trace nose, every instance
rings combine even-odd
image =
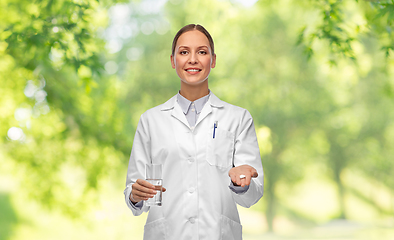
[[[190,64],[194,64],[198,63],[198,58],[196,53],[192,53],[188,56],[190,56],[189,61]]]

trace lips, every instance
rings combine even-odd
[[[186,72],[190,73],[194,73],[201,72],[201,69],[197,68],[189,68],[185,70]]]

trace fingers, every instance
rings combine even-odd
[[[248,173],[246,176],[245,174],[244,182],[245,180],[245,185],[250,185],[251,177]]]
[[[240,184],[238,184],[242,187],[244,187],[246,184],[245,178],[241,178],[243,179],[240,179]]]
[[[248,169],[251,175],[249,175],[253,178],[254,178],[258,177],[258,173],[257,173],[256,169],[250,166],[247,166]]]
[[[159,191],[160,191],[160,187],[154,185],[142,179],[138,179],[132,186],[132,189],[130,197],[129,197],[132,202],[135,203],[148,200],[150,198],[154,197],[158,190]],[[162,187],[161,189],[163,193],[164,192],[166,191],[166,188]]]
[[[244,187],[246,183],[246,175],[244,174],[240,174],[242,175],[239,175],[240,180],[240,184],[238,184],[242,187]]]
[[[229,171],[229,175],[231,180],[234,184],[234,185],[239,186],[241,185],[241,181],[239,177],[239,174],[235,172],[235,168],[233,168]]]
[[[156,194],[156,190],[154,189],[148,188],[137,184],[133,184],[132,188],[132,192],[134,190],[142,193],[151,194]]]
[[[258,175],[257,171],[253,168],[252,173],[252,178],[257,178],[258,176]]]
[[[138,179],[132,186],[132,192],[131,190],[132,198],[130,195],[130,200],[135,203],[143,200],[147,200],[150,198],[154,197],[154,195],[158,192],[155,190],[155,186],[144,180],[140,179]]]
[[[240,175],[236,175],[235,180],[236,178],[236,185],[241,186],[242,186],[242,178],[241,180]]]
[[[150,183],[145,180],[141,179],[137,179],[136,183],[137,183],[142,186],[146,188],[155,189],[155,186],[154,185]]]
[[[156,194],[151,194],[143,192],[137,190],[133,190],[135,191],[132,191],[132,195],[134,200],[138,202],[144,200],[149,200],[147,199],[151,198]]]
[[[237,181],[237,175],[233,173],[229,173],[230,178],[232,182],[235,186],[237,186],[241,183],[240,182],[238,179],[238,183]],[[239,176],[238,178],[239,179]]]
[[[256,169],[248,165],[240,165],[242,166],[235,167],[231,169],[230,168],[229,175],[230,177],[232,182],[236,185],[244,187],[244,186],[249,185],[250,185],[251,181],[251,178],[256,178],[258,175]],[[244,178],[240,178],[241,174],[242,175],[246,176]]]
[[[251,181],[251,178],[256,178],[258,175],[257,171],[252,167],[251,166],[251,170],[249,174],[245,174],[245,185],[250,185]]]

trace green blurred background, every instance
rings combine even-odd
[[[394,16],[394,1],[332,0],[144,0],[137,1],[54,0],[1,0],[0,8],[0,240],[39,239],[141,239],[146,216],[133,217],[124,202],[123,192],[129,156],[137,123],[142,113],[174,96],[179,88],[179,79],[169,63],[172,39],[179,28],[190,23],[199,23],[206,27],[214,38],[218,64],[209,77],[210,89],[223,100],[248,109],[254,118],[265,175],[265,196],[251,209],[239,208],[245,239],[394,239]]]

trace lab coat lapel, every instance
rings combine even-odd
[[[222,101],[215,95],[211,92],[211,95],[207,102],[203,108],[198,119],[196,123],[196,127],[200,121],[201,122],[205,117],[212,113],[213,109],[214,108],[221,108],[224,106]]]
[[[175,102],[174,107],[172,110],[172,116],[184,124],[189,128],[189,124],[184,113],[183,112],[180,106],[178,106],[180,105],[176,103]]]
[[[162,105],[161,110],[162,111],[171,111],[171,115],[178,120],[184,124],[189,128],[189,125],[185,115],[184,114],[181,108],[177,102],[177,98],[176,100],[177,95],[174,96]]]
[[[203,108],[197,120],[196,125],[196,126],[206,117],[212,112],[212,108],[208,101]]]
[[[175,95],[165,103],[163,105],[161,109],[163,111],[171,111],[171,115],[179,121],[189,128],[190,127],[186,118],[186,117],[181,108],[177,102],[176,97],[176,95]],[[211,113],[213,108],[220,108],[224,107],[224,105],[222,101],[215,95],[211,92],[211,95],[207,102],[203,108],[197,121],[195,126],[196,126]]]

